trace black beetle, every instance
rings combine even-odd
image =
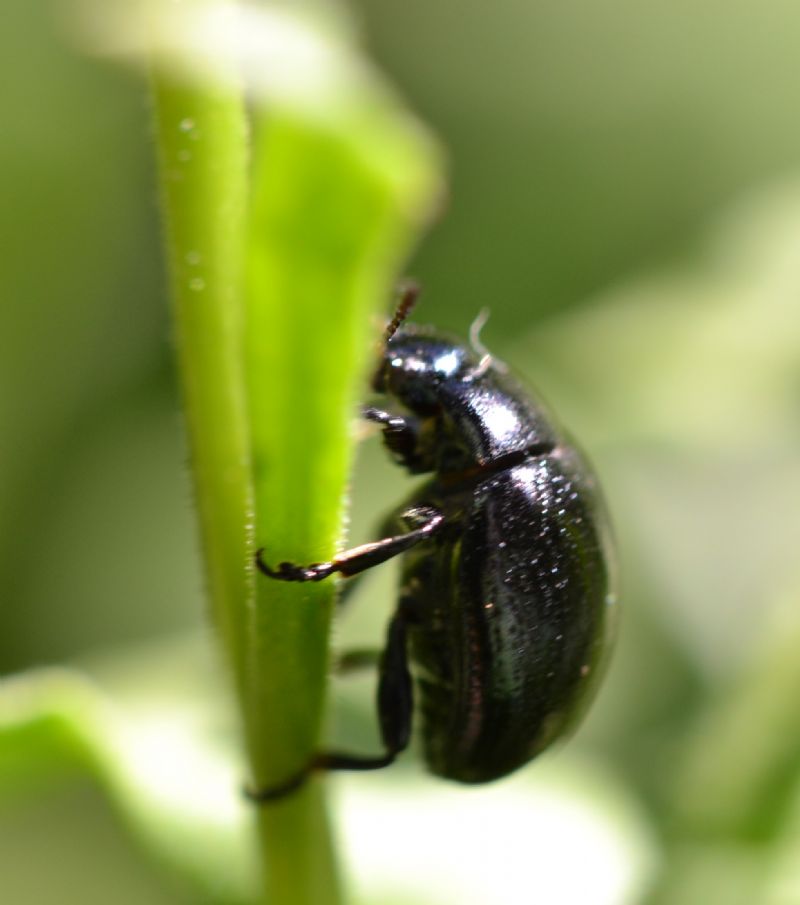
[[[381,426],[386,447],[398,463],[412,473],[434,475],[385,521],[382,539],[339,554],[330,562],[301,566],[283,562],[274,570],[257,553],[258,568],[268,577],[291,581],[319,581],[336,572],[350,577],[400,554],[404,556],[398,603],[381,657],[377,706],[385,754],[371,758],[335,752],[320,753],[301,773],[278,787],[250,793],[259,802],[277,798],[298,787],[312,769],[373,769],[389,765],[408,744],[416,695],[426,764],[434,774],[469,784],[498,779],[525,764],[576,723],[595,688],[613,630],[614,603],[606,516],[591,469],[539,400],[524,390],[481,348],[473,330],[472,350],[436,331],[403,324],[419,290],[409,286],[389,327],[371,389],[387,397],[392,409],[365,407],[364,417]]]

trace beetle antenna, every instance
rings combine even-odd
[[[480,339],[480,333],[488,320],[491,313],[489,307],[483,307],[470,326],[469,335],[470,344],[473,350],[481,357],[477,368],[473,371],[472,376],[476,378],[482,376],[488,369],[492,363],[492,356]]]
[[[417,301],[421,290],[420,285],[411,279],[402,283],[399,289],[399,301],[394,314],[386,329],[384,340],[387,345],[404,321],[406,320]]]

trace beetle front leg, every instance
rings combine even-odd
[[[287,581],[305,582],[322,580],[337,572],[346,577],[360,573],[407,551],[420,542],[433,536],[444,524],[444,515],[434,507],[421,506],[408,509],[400,515],[400,519],[413,528],[408,532],[361,545],[338,555],[331,561],[302,566],[283,561],[275,570],[262,559],[263,547],[256,552],[256,565],[261,572],[271,578]]]
[[[406,415],[400,415],[372,406],[364,406],[361,411],[362,417],[366,420],[380,425],[385,430],[412,434],[416,433],[418,421],[415,417]]]
[[[381,426],[384,444],[397,463],[412,473],[422,473],[433,470],[434,466],[430,450],[425,448],[423,422],[415,416],[397,414],[370,406],[362,408],[362,417]]]

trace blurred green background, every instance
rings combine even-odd
[[[616,658],[597,705],[576,740],[509,782],[480,792],[445,789],[423,777],[412,758],[398,773],[402,796],[390,776],[342,780],[342,841],[363,901],[402,902],[762,903],[800,904],[800,666],[800,571],[796,547],[800,522],[800,13],[795,3],[718,0],[648,4],[631,2],[362,2],[355,4],[368,51],[447,148],[450,195],[409,269],[426,287],[417,317],[463,334],[481,306],[492,308],[483,341],[539,387],[597,464],[616,524],[626,614]],[[0,224],[0,413],[3,441],[0,474],[0,669],[4,675],[44,664],[112,662],[113,652],[196,631],[204,625],[203,583],[185,465],[162,263],[145,82],[141,77],[82,55],[68,38],[69,6],[5,0],[0,42],[3,111]],[[77,774],[28,792],[3,789],[0,831],[1,900],[13,903],[192,902],[140,854],[95,786]],[[360,541],[402,493],[402,481],[369,440],[354,479],[352,537]],[[378,638],[392,591],[387,569],[343,620],[336,643]],[[368,683],[338,692],[333,732],[369,745],[374,739]],[[437,851],[415,838],[428,823]]]

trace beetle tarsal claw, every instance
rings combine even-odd
[[[316,563],[306,566],[298,565],[288,561],[280,562],[275,569],[263,560],[263,548],[259,548],[256,553],[255,560],[258,570],[263,574],[274,579],[295,582],[320,581],[336,571],[336,567],[331,562]]]
[[[272,568],[269,564],[264,561],[263,556],[264,548],[259,548],[256,553],[255,561],[258,569],[265,575],[274,579],[287,580],[298,580],[298,567],[289,562],[281,562],[276,569]]]
[[[279,568],[277,577],[287,581],[301,581],[316,580],[318,577],[318,569],[320,564],[312,564],[306,567],[299,566],[289,562],[281,562]]]
[[[277,573],[263,560],[263,556],[264,548],[262,547],[257,549],[255,556],[255,562],[258,570],[269,577],[277,577]]]

